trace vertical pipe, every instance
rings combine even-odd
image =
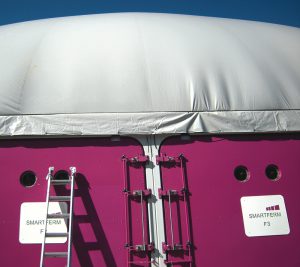
[[[189,244],[191,241],[190,226],[190,225],[187,202],[186,193],[187,195],[187,188],[184,171],[183,155],[181,155],[179,156],[180,160],[180,163],[181,173],[183,189],[184,189],[183,196],[184,201],[185,205],[185,218],[187,230],[187,236]],[[189,256],[190,264],[189,264],[191,267],[191,251],[190,244],[188,247],[189,252]]]
[[[172,214],[171,199],[171,190],[169,190],[168,193],[169,210],[170,223],[171,233],[172,247],[174,247],[174,240],[173,225]]]
[[[142,232],[143,246],[144,251],[146,248],[145,236],[144,221],[144,215],[143,200],[143,190],[141,190],[141,211],[142,227]]]
[[[127,266],[130,266],[129,261],[130,261],[129,257],[129,224],[128,205],[128,190],[127,185],[128,187],[127,178],[128,180],[127,173],[127,159],[125,155],[123,155],[122,158],[122,162],[124,181],[124,187],[125,201],[124,206],[125,204],[125,229],[127,252]]]

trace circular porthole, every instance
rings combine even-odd
[[[30,170],[23,172],[20,177],[20,183],[25,187],[31,187],[35,184],[37,179],[35,173],[32,171],[28,171]]]
[[[266,176],[271,180],[278,180],[280,177],[280,172],[277,166],[273,164],[271,164],[266,167],[265,172]]]
[[[249,174],[248,169],[244,166],[237,166],[234,170],[234,175],[237,180],[243,182],[248,180],[249,178]]]
[[[60,170],[55,173],[54,178],[56,180],[67,180],[69,179],[69,175],[67,171],[63,170]]]

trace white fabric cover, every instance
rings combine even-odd
[[[52,19],[0,26],[0,135],[95,135],[130,134],[207,133],[300,131],[300,29],[292,27],[256,22],[171,14],[131,13],[117,13]]]

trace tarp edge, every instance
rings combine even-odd
[[[188,133],[192,134],[199,133],[238,133],[291,132],[300,131],[300,110],[279,110],[277,111],[237,111],[215,112],[172,112],[128,113],[103,113],[81,114],[30,115],[0,116],[0,137],[17,136],[79,136],[102,135],[142,135],[165,134],[181,134]]]

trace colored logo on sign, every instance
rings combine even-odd
[[[280,210],[280,209],[279,205],[274,205],[276,206],[271,206],[266,208],[266,211],[279,210]]]

